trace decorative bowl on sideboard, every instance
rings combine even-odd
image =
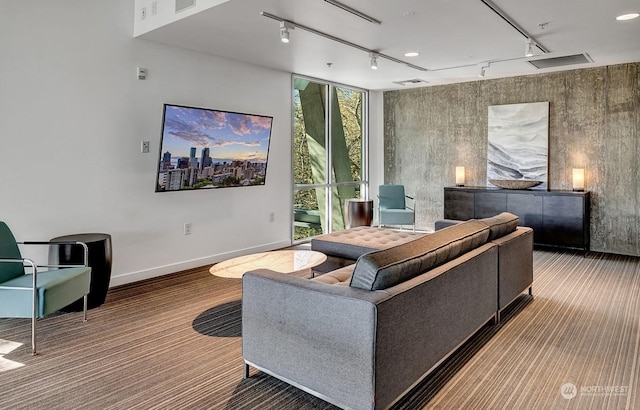
[[[536,186],[542,184],[542,181],[530,180],[507,180],[493,179],[489,179],[490,183],[500,188],[507,189],[512,189],[516,190],[521,189],[528,189]]]

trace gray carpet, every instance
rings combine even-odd
[[[13,409],[335,409],[325,402],[253,369],[251,379],[242,380],[240,298],[240,280],[219,278],[208,274],[208,266],[110,290],[105,305],[89,311],[89,321],[82,324],[81,313],[56,315],[40,321],[39,356],[31,357],[29,319],[0,319],[0,409]],[[397,404],[397,409],[629,409],[640,408],[640,350],[640,273],[638,258],[590,253],[586,258],[578,254],[536,250],[534,256],[534,300],[523,294],[506,312],[502,326],[486,326]]]

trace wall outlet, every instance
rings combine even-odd
[[[274,212],[270,212],[269,217],[269,222],[274,222],[275,218],[275,214]]]
[[[153,16],[157,15],[158,11],[158,1],[152,1],[151,6],[151,16]]]
[[[192,230],[192,223],[185,223],[184,226],[184,235],[190,235]]]
[[[149,153],[150,151],[150,142],[148,141],[141,141],[141,152],[144,153]]]
[[[142,67],[137,67],[137,76],[138,80],[145,80],[147,76],[147,69]]]

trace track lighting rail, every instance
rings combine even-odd
[[[423,67],[418,66],[379,52],[380,51],[373,50],[334,36],[295,22],[263,11],[260,14],[265,17],[278,21],[278,22],[290,25],[295,28],[309,32],[316,35],[365,52],[369,55],[374,54],[378,57],[400,64],[405,65],[411,68],[421,71],[428,71],[428,69]]]
[[[335,0],[323,0],[332,5],[352,14],[373,24],[381,25],[382,22],[355,9]]]
[[[536,39],[532,36],[524,29],[514,20],[499,8],[499,7],[489,0],[479,0],[484,4],[496,14],[500,17],[523,36],[527,39],[531,40],[532,44],[536,46],[540,51],[546,54],[550,52],[535,40]]]

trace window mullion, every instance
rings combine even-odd
[[[326,162],[326,175],[325,200],[326,214],[325,212],[327,231],[330,234],[333,230],[333,217],[332,196],[333,192],[332,188],[333,178],[332,165],[333,161],[332,154],[332,136],[331,127],[333,112],[332,95],[333,91],[333,87],[331,84],[327,84],[326,92],[325,113],[325,148],[326,154],[325,158]]]

